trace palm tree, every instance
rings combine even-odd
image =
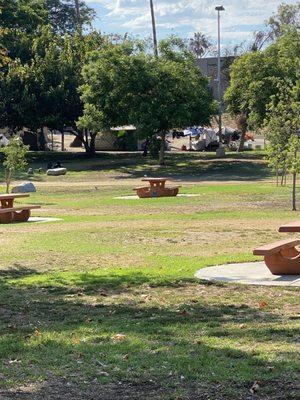
[[[194,37],[190,39],[189,45],[190,49],[195,55],[197,59],[198,59],[206,55],[210,48],[212,44],[206,36],[200,32],[196,32],[195,34],[194,32]]]

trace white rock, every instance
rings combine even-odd
[[[54,176],[65,175],[67,173],[67,169],[65,168],[55,168],[47,170],[47,175]]]
[[[21,184],[17,185],[12,188],[12,193],[29,193],[36,192],[36,188],[34,184],[31,182],[24,182]]]

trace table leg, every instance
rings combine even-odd
[[[13,201],[15,200],[11,199],[2,199],[1,202],[1,208],[12,208],[13,206]]]

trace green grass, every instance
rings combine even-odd
[[[153,163],[129,155],[116,157],[104,155],[91,161],[79,158],[76,162],[69,154],[70,173],[61,179],[37,175],[38,192],[23,201],[43,205],[35,214],[59,217],[62,221],[45,224],[0,225],[1,258],[0,263],[0,393],[5,398],[23,398],[28,392],[31,399],[53,398],[76,399],[92,398],[115,399],[225,399],[234,400],[252,398],[249,389],[255,380],[260,381],[260,390],[255,398],[290,399],[296,398],[297,361],[295,355],[299,324],[296,318],[299,292],[294,288],[265,287],[222,284],[205,284],[194,279],[194,274],[199,268],[226,263],[253,261],[252,247],[282,237],[275,231],[281,223],[300,217],[290,210],[290,188],[275,188],[258,152],[238,157],[230,153],[226,162],[217,160],[211,155],[179,155],[171,158],[167,170],[158,171]],[[132,194],[132,179],[144,175],[144,170],[157,175],[170,175],[185,180],[181,193],[192,193],[198,196],[156,199],[115,199],[119,196]],[[33,167],[43,165],[42,159],[32,154]],[[234,179],[242,164],[241,179]]]

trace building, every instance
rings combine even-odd
[[[218,63],[218,57],[209,57],[205,58],[201,58],[196,61],[203,75],[209,78],[210,83],[209,85],[213,95],[214,99],[218,100],[218,85],[217,81]],[[223,96],[230,83],[230,66],[236,58],[233,56],[228,57],[221,57],[221,94],[223,98]]]

